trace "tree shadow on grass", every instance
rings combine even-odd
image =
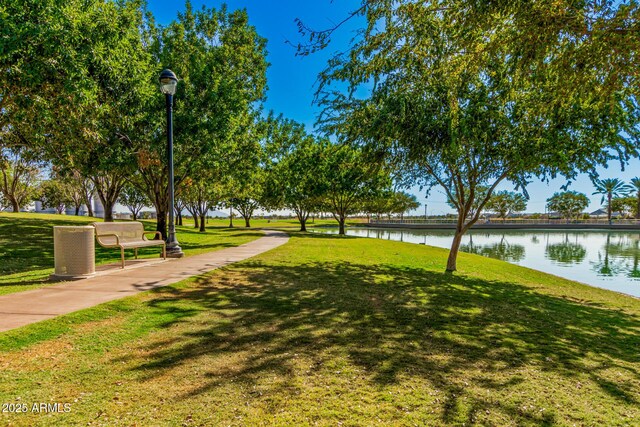
[[[400,383],[408,378],[420,378],[446,394],[441,409],[442,422],[473,421],[476,414],[495,410],[517,423],[552,424],[557,421],[553,412],[525,412],[514,403],[483,397],[493,392],[506,395],[526,380],[517,371],[532,364],[539,370],[567,378],[589,378],[618,405],[638,405],[638,393],[634,385],[640,378],[637,368],[640,361],[640,318],[595,304],[585,304],[539,293],[518,284],[489,281],[414,268],[379,265],[317,263],[290,267],[247,262],[220,275],[199,277],[197,287],[161,290],[149,304],[160,310],[167,310],[188,300],[200,309],[217,311],[223,319],[194,323],[181,337],[177,345],[145,348],[146,359],[134,362],[144,379],[151,379],[182,364],[197,363],[200,358],[213,356],[228,357],[238,352],[246,352],[249,356],[241,363],[208,375],[207,382],[183,398],[217,389],[232,381],[255,384],[264,376],[275,373],[290,380],[271,391],[287,393],[295,389],[295,355],[302,355],[314,361],[312,371],[323,371],[335,355],[342,355],[364,372],[373,384],[381,387]],[[628,372],[624,380],[612,381],[606,371],[614,368]],[[464,392],[471,389],[482,389],[488,393]],[[467,410],[460,410],[464,393]]]

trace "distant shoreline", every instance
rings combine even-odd
[[[470,229],[489,229],[500,230],[529,229],[542,230],[546,229],[553,230],[629,230],[640,231],[640,224],[610,224],[566,223],[562,224],[554,223],[521,224],[513,223],[507,223],[503,224],[494,222],[486,223],[477,222]],[[428,224],[386,223],[363,223],[362,226],[370,228],[389,229],[420,229],[443,230],[453,230],[457,226],[453,223]]]

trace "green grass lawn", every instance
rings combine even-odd
[[[0,334],[0,402],[32,404],[42,402],[71,403],[69,414],[1,414],[5,423],[12,425],[427,425],[579,425],[634,426],[640,419],[640,300],[580,284],[496,260],[461,253],[456,275],[444,274],[446,250],[398,242],[294,233],[288,244],[248,260],[181,283]]]
[[[0,213],[0,286],[0,295],[39,287],[49,284],[48,277],[53,271],[54,262],[53,255],[53,225],[88,225],[101,219],[74,216],[20,213]],[[179,243],[187,256],[239,245],[261,237],[263,233],[242,228],[229,229],[222,224],[211,224],[206,233],[201,233],[189,226],[177,227]],[[118,263],[120,258],[120,250],[101,248],[96,242],[96,264]],[[140,248],[139,253],[140,258],[158,257],[161,251],[158,246],[153,248]],[[155,230],[156,224],[152,221],[143,221],[147,230]],[[127,250],[127,259],[133,259],[133,250]]]

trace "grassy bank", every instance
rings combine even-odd
[[[443,274],[446,250],[396,242],[295,233],[288,245],[205,276],[0,335],[0,402],[59,402],[72,404],[68,414],[1,414],[7,423],[18,425],[334,425],[635,425],[640,417],[640,300],[590,287],[495,260],[461,253],[458,275]]]
[[[49,284],[48,277],[53,271],[54,262],[53,255],[53,226],[88,225],[100,219],[61,215],[0,213],[0,285],[0,295],[35,288]],[[187,256],[242,244],[263,236],[260,232],[240,228],[228,229],[224,225],[210,226],[204,234],[187,225],[177,228],[179,242]],[[118,263],[120,258],[118,249],[105,249],[96,244],[96,264]],[[159,257],[160,248],[141,248],[139,252],[140,258]],[[156,224],[152,221],[143,221],[147,230],[155,230]],[[127,251],[128,259],[133,257],[133,250]]]

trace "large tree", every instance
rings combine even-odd
[[[161,68],[171,68],[179,79],[174,101],[174,149],[175,183],[178,188],[185,179],[200,180],[204,171],[213,171],[215,181],[234,169],[242,157],[251,154],[253,145],[259,138],[253,135],[256,114],[266,88],[266,42],[249,23],[246,10],[228,11],[225,5],[219,9],[205,8],[194,10],[188,1],[184,12],[179,13],[177,20],[158,30],[152,47],[158,62],[158,74]],[[155,132],[148,132],[146,142],[138,149],[139,165],[146,188],[158,214],[158,230],[165,233],[168,208],[166,149],[164,127],[164,100],[158,92],[151,119],[158,127]]]
[[[495,213],[504,220],[511,214],[517,212],[521,212],[525,210],[527,205],[527,200],[522,194],[505,190],[496,192],[490,197],[485,206],[486,209]]]
[[[381,191],[381,192],[373,197],[368,198],[362,205],[362,210],[366,213],[368,217],[371,215],[375,215],[377,220],[380,220],[383,214],[390,214],[392,210],[392,198],[394,194],[392,190]]]
[[[133,139],[139,136],[146,104],[151,88],[152,58],[145,42],[147,19],[142,3],[134,0],[114,2],[105,0],[69,1],[63,5],[56,1],[31,2],[7,1],[6,27],[9,31],[0,55],[2,98],[2,126],[18,136],[22,144],[42,152],[64,176],[76,171],[84,178],[90,178],[95,191],[105,208],[105,220],[112,220],[111,213],[125,179],[135,169]]]
[[[30,152],[22,147],[13,147],[13,148],[0,150],[0,192],[8,203],[12,208],[13,212],[19,212],[22,207],[32,201],[37,191],[37,187],[40,180],[41,170],[39,162],[33,158]]]
[[[150,74],[153,70],[150,52],[146,49],[143,36],[146,26],[145,12],[139,1],[110,2],[97,0],[74,5],[79,9],[65,9],[67,13],[79,22],[69,23],[69,32],[79,25],[81,29],[67,49],[67,56],[74,59],[71,64],[59,63],[58,77],[63,83],[62,87],[54,86],[59,91],[45,103],[46,111],[42,118],[45,128],[41,133],[41,139],[33,138],[40,149],[64,176],[78,172],[83,180],[90,179],[92,189],[105,207],[105,220],[111,222],[113,209],[124,182],[135,169],[133,140],[140,135],[141,123],[145,122],[143,113],[152,87]]]
[[[416,196],[402,191],[397,191],[392,193],[390,203],[390,208],[389,212],[395,214],[400,215],[400,218],[403,219],[405,213],[409,211],[418,209],[421,205],[418,201]]]
[[[231,206],[238,211],[245,221],[245,227],[250,228],[250,222],[256,210],[264,204],[266,192],[266,173],[262,168],[256,165],[252,168],[248,168],[237,172],[236,179],[227,181],[226,190],[225,192],[232,195],[226,199],[225,204]]]
[[[324,211],[330,211],[338,223],[340,236],[345,234],[345,223],[347,216],[362,211],[366,201],[375,198],[382,192],[389,189],[391,180],[386,170],[379,168],[365,155],[361,149],[346,145],[335,145],[326,143],[318,160],[322,163],[317,179],[323,187],[322,191],[324,204]]]
[[[457,210],[458,218],[446,269],[454,272],[462,235],[478,220],[481,211],[498,184],[506,180],[522,188],[533,178],[546,179],[560,174],[572,179],[580,170],[596,175],[596,166],[615,158],[624,163],[637,154],[637,111],[631,82],[636,72],[627,64],[638,62],[628,32],[637,27],[635,6],[630,9],[593,2],[549,2],[534,8],[524,2],[471,3],[452,0],[422,2],[410,1],[367,0],[353,15],[364,17],[366,25],[349,50],[334,56],[320,78],[318,100],[325,109],[319,120],[326,131],[334,133],[343,140],[358,144],[402,170],[406,181],[429,188],[440,186]],[[311,32],[312,42],[326,43],[329,32]],[[551,17],[559,20],[548,26],[536,27]],[[625,64],[617,70],[612,64]],[[475,215],[469,215],[475,204]]]
[[[567,191],[563,192],[555,193],[547,200],[547,206],[549,210],[558,212],[566,219],[576,218],[589,204],[589,199],[585,194],[574,191]]]
[[[206,228],[205,224],[207,213],[211,210],[217,207],[220,203],[224,193],[224,186],[219,182],[214,179],[208,178],[195,180],[189,179],[185,180],[180,197],[188,211],[191,213],[194,219],[194,227],[199,229],[200,232],[205,232]]]
[[[149,205],[149,199],[146,193],[140,190],[141,189],[130,181],[123,187],[118,199],[119,203],[127,207],[132,214],[133,220],[137,220],[141,211],[144,207]]]
[[[38,199],[42,204],[42,208],[54,208],[58,214],[62,214],[67,206],[72,204],[73,202],[71,195],[71,188],[68,181],[66,181],[55,177],[40,183]]]
[[[625,196],[634,189],[623,181],[617,178],[608,178],[606,179],[594,179],[593,183],[596,190],[593,194],[598,194],[602,195],[601,204],[606,200],[607,214],[607,218],[610,224],[611,223],[612,213],[612,199],[619,197]]]
[[[637,217],[637,198],[634,196],[625,196],[623,197],[616,197],[611,200],[611,206],[612,212],[620,212],[626,217],[630,216]]]
[[[321,202],[323,187],[318,178],[321,174],[322,161],[321,156],[323,148],[327,143],[307,134],[303,126],[293,121],[280,118],[273,122],[267,141],[267,150],[270,154],[267,164],[265,190],[265,203],[275,208],[283,207],[292,210],[295,214],[300,224],[300,231],[306,231],[306,223],[311,213],[319,209]]]
[[[86,58],[96,55],[95,46],[97,41],[91,37],[97,35],[90,30],[95,20],[93,14],[106,0],[70,0],[63,2],[56,0],[5,0],[0,8],[0,40],[0,128],[2,132],[10,132],[24,145],[32,149],[46,140],[46,135],[51,136],[51,126],[56,119],[64,119],[62,111],[81,104],[93,95],[91,85],[87,83],[89,71],[86,66]],[[6,147],[4,140],[0,144]]]

